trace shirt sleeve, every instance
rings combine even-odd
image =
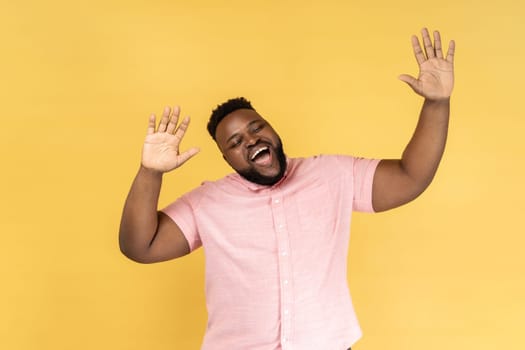
[[[163,209],[161,211],[171,218],[178,226],[180,228],[188,243],[191,251],[192,251],[198,248],[202,245],[198,230],[194,207],[192,204],[192,200],[195,195],[190,192],[181,197]]]
[[[354,190],[353,205],[354,211],[365,212],[374,212],[372,204],[372,199],[373,179],[378,164],[380,160],[378,159],[354,158],[353,165],[353,184]]]

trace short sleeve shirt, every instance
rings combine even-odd
[[[288,159],[288,166],[284,177],[274,186],[264,186],[251,183],[237,174],[231,174],[217,181],[204,183],[199,187],[181,197],[163,210],[180,227],[192,250],[203,247],[205,255],[206,297],[208,320],[202,350],[224,350],[239,349],[262,350],[274,349],[291,350],[346,349],[361,337],[361,332],[353,307],[347,283],[347,259],[352,211],[372,212],[372,183],[378,160],[341,156],[315,156],[317,157]]]

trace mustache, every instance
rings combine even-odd
[[[273,148],[278,148],[280,145],[280,140],[278,143],[277,147],[274,147],[270,142],[262,140],[258,140],[255,144],[248,146],[248,149],[251,149],[258,146],[262,145],[266,145]]]
[[[262,146],[268,147],[269,150],[273,150],[277,149],[269,142],[265,141],[257,141],[256,143],[247,147],[246,157],[249,162],[251,159],[252,152],[253,150]]]

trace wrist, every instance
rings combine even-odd
[[[149,168],[141,164],[139,170],[139,172],[149,176],[156,177],[162,177],[163,173],[164,172],[155,169]]]
[[[443,104],[445,105],[450,104],[450,96],[442,98],[425,98],[425,103],[432,104]]]

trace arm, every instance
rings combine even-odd
[[[149,263],[173,259],[189,253],[189,245],[177,224],[164,214],[157,211],[159,197],[163,174],[179,167],[198,152],[197,147],[179,154],[179,146],[189,123],[189,118],[185,118],[177,128],[179,108],[175,107],[172,114],[169,107],[166,107],[157,129],[155,130],[156,119],[154,114],[149,119],[148,132],[144,143],[141,166],[136,176],[126,200],[121,220],[119,235],[120,248],[124,255],[135,261],[143,263]]]
[[[446,58],[443,57],[439,32],[434,32],[434,44],[433,46],[428,32],[425,28],[422,32],[423,36],[424,53],[416,36],[412,37],[412,43],[415,55],[420,71],[417,79],[408,75],[401,75],[400,80],[404,81],[418,94],[425,98],[417,126],[411,139],[403,152],[401,159],[393,160],[382,160],[379,164],[374,177],[372,200],[375,211],[384,211],[404,204],[416,198],[426,189],[433,179],[444,151],[448,129],[450,98],[453,86],[453,63],[455,43],[451,40]]]

